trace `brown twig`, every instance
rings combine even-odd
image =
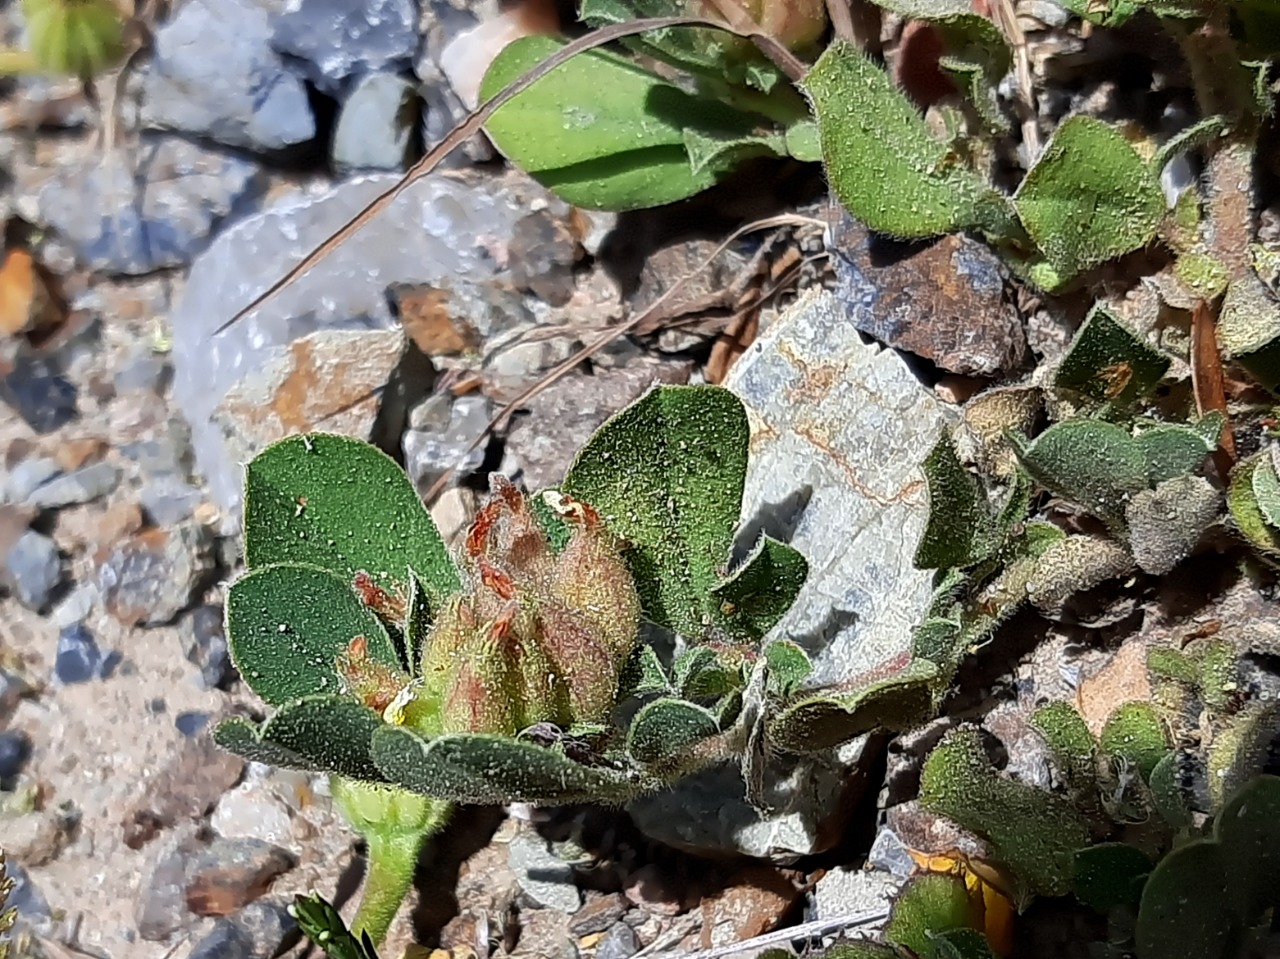
[[[1034,163],[1038,157],[1041,149],[1034,88],[1029,56],[1025,35],[1018,21],[1012,0],[994,0],[994,15],[997,23],[1013,50],[1016,87],[1014,106],[1019,118],[1023,140],[1026,145],[1029,163]]]
[[[747,36],[794,80],[803,75],[804,67],[777,41],[763,33],[745,34],[724,22],[710,18],[681,16],[645,19],[606,26],[570,42],[473,111],[407,171],[396,184],[376,197],[352,218],[270,286],[215,330],[213,335],[218,335],[252,312],[317,264],[392,203],[411,186],[436,168],[445,157],[479,131],[485,122],[501,107],[550,72],[574,56],[623,38],[649,31],[677,26],[710,26]]]
[[[1198,416],[1202,416],[1211,411],[1218,411],[1228,417],[1223,370],[1216,335],[1216,318],[1208,303],[1202,300],[1193,307],[1191,330],[1191,375]],[[1227,481],[1236,459],[1236,453],[1232,428],[1229,417],[1225,422],[1218,446],[1213,455],[1214,464],[1223,482]]]

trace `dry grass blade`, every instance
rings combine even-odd
[[[819,920],[771,932],[746,940],[692,953],[650,953],[647,959],[714,959],[751,951],[758,951],[766,947],[783,945],[794,941],[829,935],[863,926],[884,922],[890,916],[887,908],[823,920]]]
[[[530,399],[551,385],[592,355],[617,338],[637,330],[662,309],[666,301],[677,293],[740,237],[750,232],[799,223],[812,223],[812,218],[784,215],[751,222],[737,229],[709,254],[693,269],[679,279],[645,310],[606,332],[545,374],[542,378],[522,392],[489,420],[485,427],[458,457],[460,463],[513,413]],[[424,496],[426,502],[431,503],[450,481],[457,468],[456,463],[437,479]]]
[[[505,88],[474,111],[409,169],[393,187],[380,194],[349,221],[308,254],[296,265],[215,330],[213,335],[218,335],[255,310],[314,266],[392,203],[408,188],[435,169],[446,156],[479,131],[496,110],[550,72],[574,56],[626,37],[676,26],[710,26],[748,37],[783,70],[796,69],[798,62],[787,50],[752,24],[751,30],[738,30],[722,21],[708,18],[683,16],[645,19],[607,26],[570,42],[566,46]]]
[[[1217,410],[1228,417],[1224,375],[1216,334],[1216,321],[1213,311],[1205,301],[1198,301],[1193,309],[1191,331],[1191,368],[1193,389],[1198,415]],[[1236,459],[1234,439],[1229,416],[1221,436],[1218,448],[1214,454],[1214,462],[1221,478],[1225,482]]]

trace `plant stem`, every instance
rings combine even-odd
[[[425,830],[417,833],[380,835],[372,832],[365,836],[367,847],[367,867],[359,907],[351,927],[353,934],[358,937],[367,932],[375,944],[381,943],[405,898],[413,878],[421,848],[430,833]]]

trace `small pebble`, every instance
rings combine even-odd
[[[208,571],[207,536],[203,528],[192,522],[166,529],[148,529],[129,538],[98,558],[98,580],[108,612],[125,626],[163,624],[172,620],[188,605],[194,592]]]
[[[7,899],[7,907],[14,909],[24,924],[41,933],[46,933],[53,919],[48,902],[40,891],[31,881],[24,868],[14,858],[6,861],[6,873],[9,879],[13,881],[14,887]]]
[[[191,517],[197,507],[204,498],[200,490],[174,477],[166,476],[145,485],[140,492],[139,497],[142,508],[150,522],[159,527],[171,527]]]
[[[15,362],[15,367],[0,383],[0,396],[36,433],[45,434],[54,432],[76,418],[77,388],[63,376],[51,360],[37,359],[22,353]]]
[[[58,476],[34,490],[26,500],[29,505],[53,509],[89,502],[109,494],[118,486],[122,474],[120,468],[108,463],[101,462]]]
[[[140,391],[162,394],[172,373],[172,368],[163,357],[148,350],[131,357],[116,371],[113,377],[113,383],[117,393]]]
[[[62,470],[55,459],[48,457],[31,457],[18,463],[10,469],[4,481],[3,491],[4,501],[11,503],[23,503],[40,486],[59,474]]]
[[[579,909],[581,901],[580,894],[574,883],[572,866],[557,856],[539,836],[521,832],[508,845],[509,864],[525,894],[542,906],[572,915]]]
[[[208,713],[197,711],[185,711],[175,716],[175,726],[184,736],[192,737],[198,734],[208,723],[210,718]]]
[[[54,608],[51,615],[54,623],[60,629],[83,622],[89,617],[98,598],[98,590],[91,584],[82,584],[74,589],[59,603]]]
[[[222,918],[217,920],[209,933],[194,946],[188,955],[188,959],[255,959],[253,944],[245,933],[228,918]]]
[[[22,534],[4,557],[0,578],[11,590],[22,605],[30,609],[39,611],[45,608],[62,577],[62,565],[56,544],[51,538],[30,529]]]
[[[286,911],[290,900],[282,898],[263,898],[248,904],[228,918],[248,939],[252,947],[251,955],[257,959],[266,959],[277,954],[282,948],[293,941],[298,935],[297,921]]]
[[[119,661],[119,653],[103,654],[89,630],[82,624],[76,624],[60,630],[54,668],[55,677],[63,684],[73,684],[86,682],[96,678],[106,679]]]
[[[224,628],[224,611],[221,605],[207,604],[196,608],[191,615],[191,633],[186,645],[185,657],[200,669],[201,683],[204,689],[215,689],[228,690],[240,677],[230,658]]]
[[[12,782],[18,775],[30,757],[31,751],[31,742],[24,732],[14,730],[0,731],[0,789],[12,789]]]
[[[226,916],[265,894],[274,879],[298,865],[296,857],[286,849],[258,839],[242,838],[216,838],[187,863],[184,887],[185,903],[190,912],[203,916]]]
[[[639,949],[639,943],[635,931],[624,922],[617,922],[606,931],[596,948],[595,959],[630,959]]]

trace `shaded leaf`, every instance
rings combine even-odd
[[[802,554],[791,546],[765,535],[758,542],[744,562],[727,577],[714,585],[710,592],[721,601],[721,612],[733,625],[736,632],[754,639],[763,638],[791,607],[804,584],[809,572],[808,563]]]
[[[625,774],[605,767],[589,767],[576,762],[557,751],[506,737],[477,734],[453,734],[426,740],[405,727],[383,726],[373,735],[372,754],[375,763],[388,781],[427,796],[457,802],[486,804],[524,802],[545,805],[585,802],[601,803],[620,802],[641,791],[641,785]]]
[[[1228,871],[1218,844],[1209,840],[1200,840],[1182,846],[1164,858],[1154,869],[1144,887],[1134,936],[1138,959],[1223,959],[1234,954],[1238,924],[1228,904]]]
[[[645,642],[636,647],[623,670],[619,683],[619,701],[632,696],[638,696],[654,693],[664,693],[672,691],[671,684],[663,667],[653,648]]]
[[[1240,789],[1227,803],[1215,821],[1215,834],[1226,861],[1231,864],[1231,881],[1236,894],[1233,899],[1246,922],[1254,923],[1269,909],[1280,907],[1280,776],[1262,775],[1254,778]]]
[[[942,959],[948,954],[939,950],[936,937],[944,931],[972,927],[974,917],[965,883],[959,876],[937,873],[929,873],[912,879],[899,892],[884,930],[885,940],[910,950],[921,959]]]
[[[346,651],[353,638],[364,637],[370,659],[399,670],[399,658],[383,622],[357,598],[347,583],[331,572],[311,566],[280,564],[253,570],[231,584],[227,600],[227,633],[232,658],[245,681],[267,703],[278,706],[310,694],[338,692],[341,687],[335,664],[339,654]]]
[[[1146,879],[1153,867],[1152,861],[1138,849],[1123,842],[1098,843],[1076,852],[1072,891],[1080,901],[1103,913],[1122,907],[1137,909]]]
[[[637,713],[628,731],[628,753],[640,763],[659,763],[679,756],[694,744],[719,732],[717,720],[711,711],[687,701],[663,698],[648,704]]]
[[[974,565],[989,555],[994,540],[992,519],[986,497],[976,478],[964,468],[949,437],[944,434],[938,441],[922,465],[929,491],[929,520],[914,557],[914,566],[924,569],[941,569]]]
[[[242,719],[232,719],[218,725],[214,740],[224,748],[248,760],[285,768],[335,773],[355,779],[382,782],[383,777],[371,760],[369,752],[372,733],[384,723],[377,713],[361,704],[339,696],[320,695],[305,697],[285,704],[260,727]]]
[[[1110,423],[1085,419],[1056,423],[1029,444],[1011,433],[1010,439],[1021,462],[1031,476],[1043,487],[1103,519],[1115,522],[1121,521],[1128,496],[1147,486],[1147,462],[1142,450],[1125,430]]]
[[[1272,468],[1265,452],[1239,462],[1231,475],[1227,499],[1229,510],[1236,526],[1254,548],[1267,557],[1275,559],[1280,558],[1280,530],[1270,525],[1256,498],[1254,477],[1257,470]]]
[[[939,933],[934,940],[939,959],[999,959],[984,935],[975,929],[956,929]]]
[[[1088,315],[1073,339],[1055,374],[1054,385],[1060,389],[1068,389],[1099,402],[1123,406],[1146,394],[1159,382],[1170,366],[1171,358],[1158,351],[1127,327],[1105,307],[1097,306]]]

